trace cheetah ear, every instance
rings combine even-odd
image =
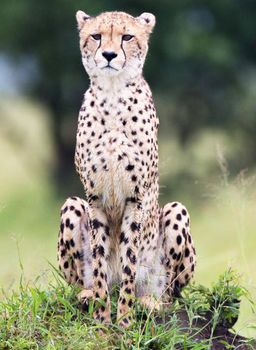
[[[144,12],[146,13],[143,13],[138,17],[137,18],[141,24],[143,24],[147,28],[149,32],[151,32],[155,25],[156,21],[155,16],[153,14]]]
[[[83,27],[85,23],[90,17],[89,15],[88,15],[84,12],[80,10],[76,12],[76,18],[78,26],[78,30],[80,31]]]

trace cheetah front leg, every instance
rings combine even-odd
[[[132,319],[132,311],[135,298],[135,284],[137,264],[138,247],[139,243],[142,217],[141,203],[132,203],[128,202],[126,206],[121,227],[120,240],[120,260],[122,269],[120,293],[118,302],[117,319],[118,323],[123,327],[128,327]]]
[[[58,251],[57,256],[59,267],[63,274],[65,279],[68,283],[77,285],[83,289],[83,297],[87,296],[88,297],[92,295],[92,256],[90,247],[89,232],[89,222],[88,203],[84,200],[78,197],[71,197],[66,200],[61,209],[61,221],[58,242]]]
[[[97,300],[102,304],[94,311],[94,318],[103,322],[110,322],[110,304],[107,285],[107,269],[105,257],[108,255],[108,247],[109,229],[105,215],[101,209],[94,203],[90,205],[84,200],[77,197],[71,197],[66,200],[61,210],[61,222],[58,241],[58,252],[57,256],[60,270],[62,271],[65,279],[68,283],[76,285],[82,288],[82,291],[78,294],[78,298],[84,301],[90,298]]]
[[[165,258],[164,261],[166,272],[166,291],[170,302],[173,295],[179,296],[181,288],[185,286],[193,276],[196,260],[196,254],[192,238],[190,232],[190,221],[188,211],[181,203],[175,202],[166,204],[163,209],[160,220],[160,228],[163,233],[163,253]]]
[[[90,222],[92,232],[90,236],[90,242],[92,254],[93,285],[93,296],[95,303],[96,308],[93,315],[95,319],[100,321],[103,323],[110,323],[111,319],[110,298],[108,288],[107,263],[107,258],[109,254],[109,241],[110,233],[109,226],[105,212],[103,210],[102,205],[98,199],[91,201],[89,208]]]

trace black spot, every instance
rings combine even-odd
[[[182,217],[181,214],[177,214],[176,219],[179,221],[181,221]]]
[[[106,102],[106,98],[105,100],[104,98],[100,104],[101,107],[103,107]]]
[[[174,253],[174,249],[173,246],[170,250],[169,254],[172,255]]]
[[[73,247],[75,246],[74,240],[72,239],[70,239],[70,246]]]
[[[92,123],[89,121],[88,120],[87,126],[90,127],[91,127]]]
[[[81,213],[80,210],[75,210],[75,214],[79,217],[81,217]]]
[[[179,234],[176,239],[178,245],[180,245],[182,241],[182,238]]]
[[[105,233],[108,237],[110,235],[110,231],[108,226],[105,226]]]
[[[60,226],[60,230],[62,234],[64,230],[64,223],[62,222]]]
[[[167,220],[165,223],[165,227],[169,226],[170,224],[170,220]]]
[[[185,250],[185,257],[189,257],[190,253],[190,251],[187,247]]]
[[[97,169],[96,165],[92,165],[92,170],[94,173],[98,170]]]
[[[136,262],[136,257],[133,253],[131,248],[128,248],[126,254],[127,256],[130,260],[132,264],[135,264]]]
[[[101,245],[98,246],[98,251],[100,255],[104,257],[105,253],[105,250],[103,246]]]
[[[63,267],[64,265],[65,270],[66,269],[70,266],[69,265],[68,261],[65,261]]]
[[[165,216],[169,215],[171,212],[171,210],[168,210],[165,214]]]
[[[125,293],[130,294],[131,294],[131,289],[127,287],[125,289]]]
[[[126,237],[124,232],[122,231],[120,235],[120,243],[122,243],[127,244],[129,241],[127,237]]]
[[[185,217],[187,215],[187,211],[184,209],[182,209],[182,213]]]
[[[100,198],[98,196],[94,195],[90,195],[88,199],[89,202],[98,200]]]
[[[131,275],[131,270],[129,266],[125,266],[124,271],[123,269],[124,273],[126,273],[127,275]]]
[[[66,241],[65,244],[66,247],[69,251],[70,247],[69,241]]]
[[[178,225],[176,224],[174,224],[173,227],[174,230],[178,230]]]
[[[131,178],[132,181],[135,182],[137,181],[137,176],[133,175]]]
[[[66,227],[69,227],[70,223],[70,219],[68,217],[66,220]]]
[[[90,106],[93,107],[95,103],[94,101],[91,101]]]
[[[62,257],[66,254],[66,250],[64,249],[62,249],[60,253],[61,253],[61,257]]]
[[[185,267],[184,268],[184,264],[181,264],[179,268],[180,272],[184,271]]]
[[[132,222],[130,226],[132,231],[135,232],[133,231],[139,230],[139,224],[135,223],[137,222]]]
[[[180,289],[180,284],[178,280],[175,280],[173,293],[176,298],[177,296],[177,298],[181,296]]]
[[[134,169],[134,165],[129,164],[126,168],[127,171],[132,171]]]
[[[171,205],[173,208],[177,206],[179,204],[175,202],[176,203],[174,203]]]
[[[137,200],[133,197],[127,197],[126,199],[126,203],[130,202],[135,203],[136,201]]]
[[[138,119],[137,116],[133,116],[132,119],[134,122],[137,122]]]
[[[98,275],[98,269],[94,269],[94,272],[93,273],[96,278]]]
[[[101,225],[101,223],[96,219],[95,218],[92,222],[92,225],[94,229],[98,229]]]

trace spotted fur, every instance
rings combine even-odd
[[[151,14],[145,13],[136,18],[122,12],[108,12],[95,17],[91,17],[78,10],[77,19],[80,35],[80,47],[84,66],[90,78],[90,86],[86,93],[79,113],[75,159],[75,165],[85,189],[87,200],[74,197],[68,198],[61,210],[61,222],[58,249],[58,260],[67,282],[82,286],[81,296],[90,297],[100,301],[94,313],[95,319],[106,323],[110,322],[110,300],[109,293],[113,283],[120,284],[117,319],[122,326],[127,327],[131,322],[135,296],[140,298],[143,305],[152,306],[152,298],[169,301],[192,278],[195,266],[195,251],[190,233],[188,210],[178,202],[168,203],[163,209],[159,208],[158,201],[159,188],[157,131],[159,122],[156,113],[150,89],[142,75],[142,69],[147,52],[149,35],[155,23],[155,17]]]

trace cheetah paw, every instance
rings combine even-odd
[[[151,296],[143,296],[139,298],[139,303],[144,307],[150,310],[151,311],[160,311],[162,306],[162,303],[158,300]]]
[[[84,289],[79,293],[78,293],[77,297],[80,302],[84,302],[89,299],[92,299],[93,297],[93,291],[89,289]]]

